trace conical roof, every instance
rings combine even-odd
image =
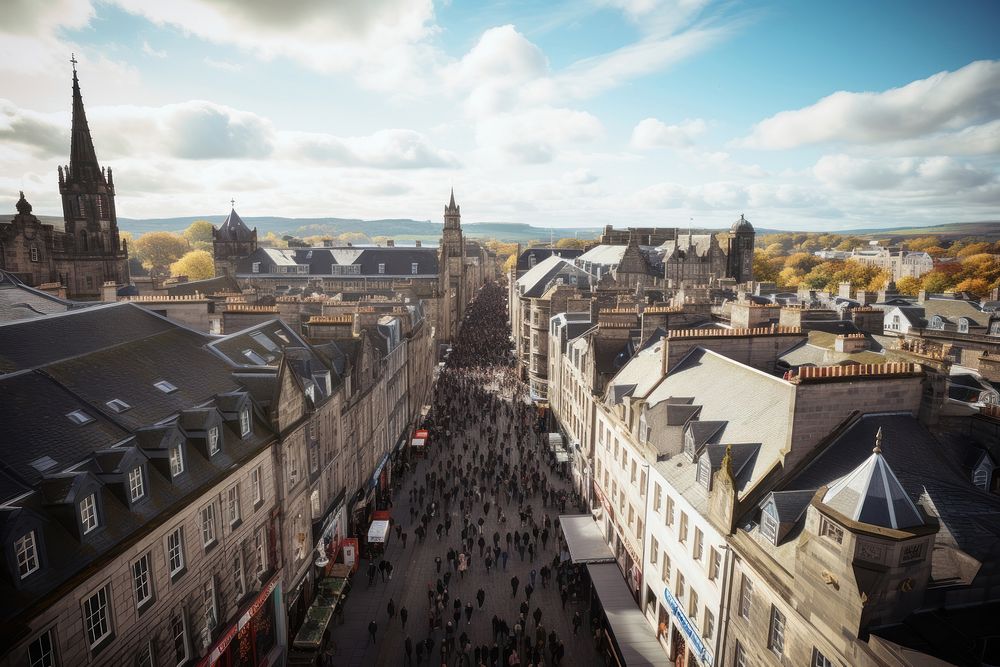
[[[872,455],[851,472],[831,485],[822,500],[830,508],[858,522],[894,529],[905,528],[924,524],[920,513],[905,491],[881,452],[882,432],[880,428]]]
[[[102,178],[87,120],[80,90],[77,74],[74,66],[73,75],[73,101],[70,160],[68,180],[82,181],[80,180],[95,181]]]
[[[252,233],[248,227],[233,208],[229,215],[220,227],[219,232],[227,235],[236,240],[240,240],[249,239]]]

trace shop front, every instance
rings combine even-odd
[[[673,660],[676,667],[691,667],[698,665],[705,667],[712,667],[714,657],[705,645],[695,626],[686,615],[682,606],[666,586],[663,592],[663,598],[669,611],[671,631],[671,642],[673,649]]]
[[[284,655],[285,650],[284,639],[283,616],[279,611],[282,607],[282,593],[279,575],[275,575],[238,617],[237,621],[224,631],[202,660],[198,663],[198,667],[261,667],[285,664]]]

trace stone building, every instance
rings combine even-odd
[[[36,287],[50,282],[65,286],[67,297],[75,299],[98,299],[104,284],[110,282],[120,286],[129,283],[127,243],[120,238],[117,223],[113,174],[99,165],[87,121],[74,62],[73,77],[71,145],[69,166],[58,168],[58,182],[63,212],[63,230],[39,221],[32,213],[32,207],[22,192],[16,205],[17,215],[9,222],[0,224],[0,268],[13,274],[26,285]]]
[[[250,230],[237,213],[233,205],[230,213],[219,228],[212,227],[213,254],[216,276],[226,276],[235,277],[237,273],[237,261],[251,255],[257,250],[257,229]]]

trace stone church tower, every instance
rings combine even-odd
[[[438,339],[442,342],[451,342],[458,333],[458,327],[464,312],[465,296],[464,291],[465,243],[461,227],[460,207],[456,204],[453,189],[450,200],[444,211],[444,225],[439,256],[440,290],[441,302],[439,306],[438,329]]]
[[[235,277],[237,261],[252,254],[258,247],[256,227],[251,231],[242,220],[233,207],[229,215],[219,228],[213,227],[213,254],[216,276],[231,276]]]
[[[727,277],[736,279],[737,283],[745,283],[753,280],[753,254],[755,238],[755,231],[750,222],[741,214],[740,218],[731,225],[727,256]]]
[[[15,274],[30,287],[48,283],[59,283],[66,287],[68,296],[73,299],[91,299],[100,297],[105,282],[120,286],[129,283],[127,244],[120,239],[115,207],[115,191],[112,172],[99,166],[84,108],[74,58],[73,62],[71,147],[69,166],[58,166],[58,182],[63,208],[64,232],[39,222],[31,213],[31,206],[22,193],[16,207],[18,214],[10,223],[0,224],[0,267]]]

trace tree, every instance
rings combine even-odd
[[[169,232],[148,232],[137,239],[133,244],[135,255],[141,260],[143,267],[152,272],[163,272],[189,250],[189,242],[180,235]]]
[[[779,272],[782,266],[781,258],[771,258],[765,253],[754,253],[753,262],[753,275],[755,280],[761,282],[778,282],[779,278]]]
[[[905,276],[896,282],[897,289],[901,294],[909,296],[917,296],[921,288],[921,279],[913,276]]]
[[[804,252],[798,252],[789,256],[785,259],[784,266],[790,268],[806,273],[822,262],[822,260],[814,255]]]
[[[190,280],[200,280],[213,277],[215,274],[214,262],[211,254],[204,250],[192,250],[184,255],[176,262],[171,265],[171,276],[186,276]]]
[[[195,220],[183,233],[183,235],[194,249],[207,250],[211,249],[213,240],[213,227],[210,222],[203,220]]]
[[[984,297],[990,292],[990,285],[984,278],[968,278],[955,285],[955,291],[964,291],[969,292],[979,297]]]
[[[556,248],[578,249],[585,249],[587,245],[593,242],[592,240],[571,238],[560,238],[555,245]]]

